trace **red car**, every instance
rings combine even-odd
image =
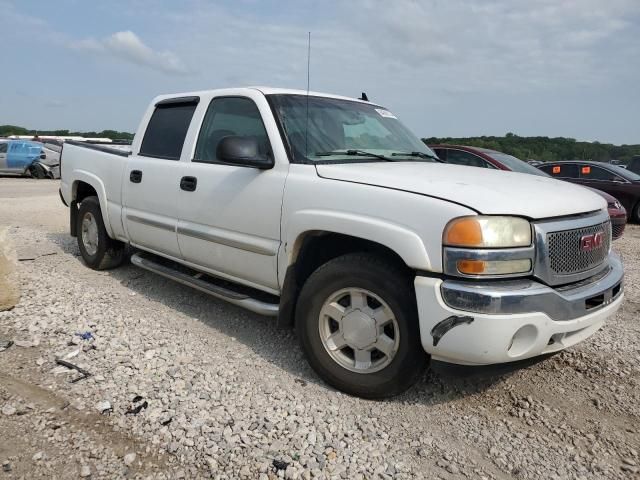
[[[453,164],[495,169],[546,176],[551,176],[537,168],[511,155],[488,149],[476,147],[443,144],[441,145],[428,145],[443,162]],[[603,197],[607,202],[609,214],[611,218],[612,230],[612,239],[619,239],[623,234],[627,220],[627,211],[616,198],[600,190],[589,188]]]

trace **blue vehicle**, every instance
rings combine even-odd
[[[51,166],[44,162],[47,157],[42,143],[24,140],[0,139],[0,174],[15,174],[24,176],[29,175],[35,178],[55,178]]]

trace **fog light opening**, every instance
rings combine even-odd
[[[535,326],[530,324],[522,327],[516,331],[512,338],[507,351],[508,355],[512,357],[517,357],[525,354],[535,346],[539,332]]]

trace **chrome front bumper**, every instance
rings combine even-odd
[[[485,314],[498,315],[540,312],[557,321],[565,321],[575,319],[597,311],[609,305],[623,293],[623,267],[621,259],[615,253],[609,253],[609,266],[599,273],[583,281],[566,286],[553,288],[530,279],[488,282],[447,280],[441,283],[441,296],[446,305],[456,310]]]

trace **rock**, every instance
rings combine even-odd
[[[43,452],[41,451],[39,451],[32,456],[32,460],[35,461],[40,461],[43,457]]]
[[[20,292],[19,283],[16,272],[16,255],[11,241],[10,243],[7,233],[7,229],[4,227],[0,229],[0,312],[14,308],[18,303],[20,299]]]
[[[458,474],[460,471],[458,467],[455,464],[451,463],[447,465],[446,469],[449,473],[454,474]]]
[[[14,415],[16,412],[16,408],[11,405],[4,405],[1,411],[2,411],[2,414],[8,416]]]
[[[123,460],[124,460],[125,465],[129,466],[133,464],[136,459],[136,453],[132,452],[125,455]]]
[[[91,476],[91,470],[89,466],[85,465],[84,464],[81,468],[80,473],[80,477],[86,478],[87,477]]]
[[[104,414],[113,411],[113,409],[111,403],[107,400],[103,400],[96,405],[96,409],[102,414]]]

